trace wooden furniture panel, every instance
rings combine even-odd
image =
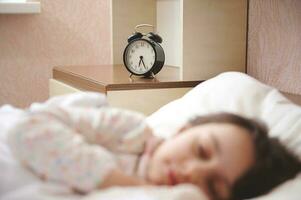
[[[180,78],[180,72],[179,68],[169,66],[165,66],[162,70],[154,79],[144,78],[134,76],[130,79],[129,74],[123,65],[103,65],[101,66],[73,66],[55,67],[53,70],[53,79],[49,81],[50,96],[54,96],[73,92],[84,91],[91,91],[100,92],[106,94],[108,101],[112,106],[129,109],[136,110],[148,115],[155,111],[162,106],[173,100],[180,98],[182,96],[193,87],[202,82],[201,80],[197,80],[193,81],[189,80],[184,80]]]
[[[132,90],[112,91],[107,93],[107,97],[108,101],[112,106],[134,110],[141,112],[147,115],[149,115],[160,108],[164,105],[170,102],[183,96],[187,92],[192,88],[170,88],[168,89],[148,89]]]
[[[112,29],[111,33],[112,47],[112,64],[119,64],[123,63],[122,59],[123,51],[127,43],[127,39],[134,31],[134,27],[139,24],[143,24],[147,23],[156,26],[156,0],[111,0],[111,25]]]
[[[69,85],[62,82],[58,81],[54,79],[50,79],[49,82],[49,97],[51,97],[61,95],[73,93],[78,92],[82,91]]]
[[[249,23],[248,46],[248,52],[247,73],[265,83],[273,86],[285,92],[297,94],[301,94],[301,22],[301,0],[250,0],[249,11]]]
[[[229,71],[237,71],[246,72],[246,47],[247,17],[247,0],[228,0],[224,1],[214,0],[191,0],[187,1],[183,0],[183,33],[182,37],[183,43],[183,77],[190,79],[209,79],[222,72]]]
[[[301,95],[299,95],[288,93],[282,92],[284,95],[285,96],[291,101],[296,104],[301,106]]]

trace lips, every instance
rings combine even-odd
[[[178,181],[174,172],[172,169],[169,169],[168,172],[168,180],[170,185],[175,185],[179,182]]]

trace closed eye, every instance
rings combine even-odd
[[[201,159],[205,160],[209,160],[211,156],[209,152],[201,145],[199,145],[198,148],[198,155]]]

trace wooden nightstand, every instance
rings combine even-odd
[[[180,75],[180,68],[169,66],[164,66],[162,70],[158,73],[154,79],[150,79],[133,76],[130,79],[129,74],[123,65],[102,65],[100,66],[71,66],[55,67],[53,70],[53,77],[49,83],[49,93],[50,97],[73,92],[86,91],[91,91],[100,92],[106,94],[109,103],[113,106],[130,109],[142,112],[147,115],[152,113],[167,103],[182,96],[193,87],[202,82],[201,80],[181,80]]]

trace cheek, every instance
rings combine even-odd
[[[162,185],[160,184],[164,184],[164,175],[163,177],[165,167],[168,159],[168,155],[163,145],[160,145],[156,150],[152,156],[149,163],[147,175],[149,180],[150,181],[155,184]]]
[[[175,164],[179,164],[185,159],[188,157],[190,157],[192,153],[193,153],[191,149],[192,149],[191,144],[184,139],[186,138],[182,138],[180,137],[166,142],[162,144],[156,153],[156,160],[157,160],[163,164],[171,164],[171,163]]]
[[[158,184],[162,184],[166,182],[166,176],[165,178],[166,172],[166,170],[171,163],[177,163],[181,156],[181,155],[178,154],[183,150],[181,148],[177,147],[177,144],[172,140],[168,140],[161,144],[155,151],[151,158],[151,159],[148,171],[148,178],[153,182]]]
[[[160,145],[154,153],[152,159],[152,163],[154,166],[154,168],[164,168],[164,166],[168,165],[172,162],[176,162],[179,158],[180,156],[180,152],[184,149],[179,148],[176,141],[172,140],[168,140],[170,141],[166,141]]]
[[[252,146],[250,144],[246,144],[243,146],[239,146],[239,145],[235,147],[235,145],[225,149],[223,153],[223,155],[221,159],[221,164],[231,180],[234,182],[237,178],[253,164],[254,157],[253,150]]]
[[[172,145],[169,144],[169,142],[164,142],[164,143],[160,145],[154,153],[153,156],[153,160],[156,162],[167,162],[173,154],[173,150]]]

